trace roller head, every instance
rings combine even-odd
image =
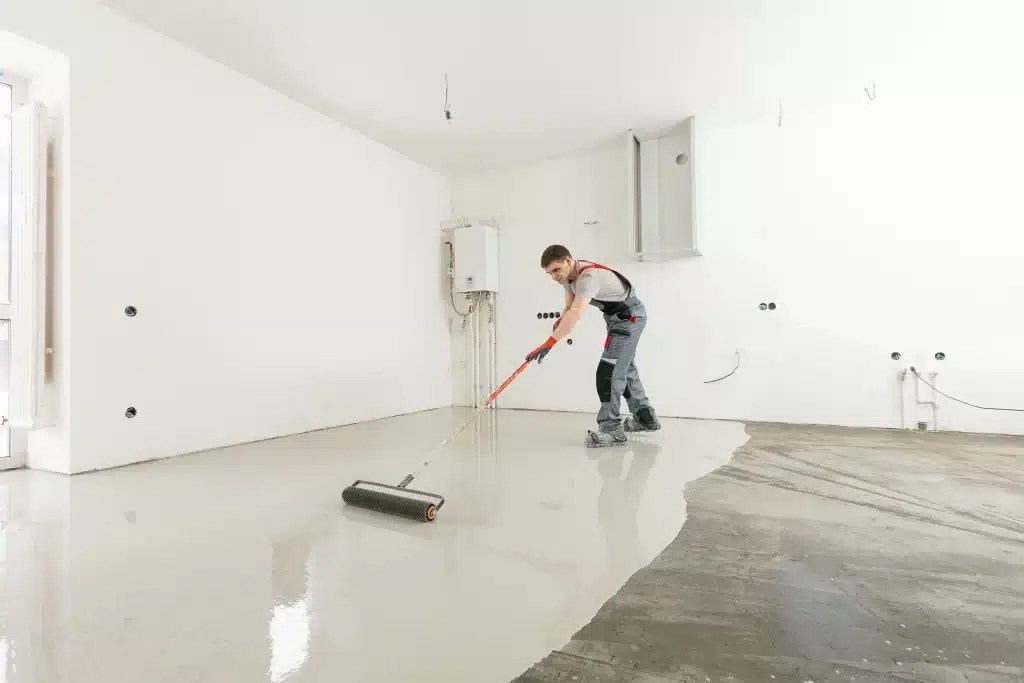
[[[346,504],[367,509],[425,522],[434,521],[437,511],[443,506],[444,498],[437,494],[414,490],[373,482],[358,480],[343,490],[342,497]]]

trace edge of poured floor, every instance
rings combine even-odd
[[[887,683],[894,681],[1007,683],[1024,681],[1024,440],[1020,437],[783,425],[750,424],[749,438],[727,465],[687,485],[688,518],[681,532],[655,560],[635,574],[574,638],[516,679],[516,683],[631,683],[807,681],[818,683]]]
[[[396,483],[470,415],[470,410],[454,407],[70,477],[27,471],[0,474],[0,503],[7,494],[5,575],[0,581],[1,637],[20,665],[5,683],[243,681],[509,681],[570,639],[635,572],[652,561],[679,532],[686,518],[685,486],[727,463],[747,437],[742,423],[667,419],[663,430],[610,449],[587,449],[581,444],[592,415],[504,410],[484,413],[415,482],[416,487],[445,494],[447,501],[434,524],[415,523],[343,506],[340,490],[357,478]]]

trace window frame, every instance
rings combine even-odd
[[[11,293],[13,286],[12,262],[13,232],[13,167],[8,167],[7,173],[8,201],[7,262],[6,266],[7,276],[7,301],[0,301],[0,324],[6,323],[8,341],[8,356],[10,356],[10,330],[13,323]],[[6,415],[0,415],[0,419],[4,420],[2,440],[6,443],[0,443],[0,471],[25,467],[24,454],[13,449],[11,428]],[[28,82],[24,79],[0,69],[0,84],[11,88],[11,113],[28,103]],[[8,145],[13,147],[13,131]],[[10,361],[8,357],[8,371],[10,375]],[[8,406],[3,412],[9,412],[9,397]],[[8,377],[8,387],[10,384],[10,376]],[[4,113],[9,118],[11,114]]]

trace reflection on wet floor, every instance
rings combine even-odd
[[[724,465],[748,437],[736,423],[666,420],[664,430],[612,449],[588,450],[579,442],[593,416],[509,411],[487,413],[417,480],[425,489],[444,493],[448,501],[435,523],[425,525],[342,505],[339,491],[357,478],[388,482],[400,480],[416,457],[429,450],[466,417],[467,410],[442,410],[70,478],[27,471],[0,474],[0,486],[6,487],[3,565],[0,577],[0,640],[6,643],[6,683],[83,683],[215,681],[508,681],[570,639],[635,571],[652,560],[678,532],[687,512],[682,492],[687,483]]]

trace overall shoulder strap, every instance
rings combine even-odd
[[[599,269],[611,272],[617,276],[625,289],[628,296],[632,294],[633,288],[631,283],[627,278],[617,271],[601,264],[594,262],[577,259],[577,263],[581,264],[577,273],[577,277],[585,271],[592,269]]]

